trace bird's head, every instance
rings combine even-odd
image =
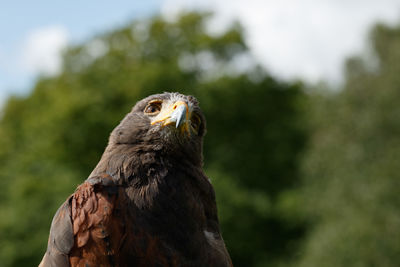
[[[173,154],[174,153],[185,154],[192,156],[198,154],[201,158],[202,141],[205,131],[205,118],[201,111],[197,100],[192,96],[188,96],[177,93],[164,93],[150,96],[138,102],[115,129],[111,135],[110,140],[110,145],[114,145],[127,144],[136,145],[156,151],[159,150]]]

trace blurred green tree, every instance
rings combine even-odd
[[[274,80],[257,66],[243,73],[231,74],[237,69],[238,59],[246,55],[247,49],[240,26],[235,24],[219,34],[209,34],[206,29],[208,14],[184,13],[174,21],[166,21],[159,16],[134,22],[126,26],[94,37],[83,44],[70,47],[64,56],[63,71],[55,77],[40,77],[29,96],[12,96],[4,107],[0,124],[0,248],[0,261],[2,266],[30,266],[39,262],[45,250],[51,219],[57,208],[87,176],[100,158],[110,132],[138,100],[152,93],[177,90],[183,93],[195,95],[199,100],[208,120],[208,134],[205,141],[205,169],[215,185],[223,233],[229,250],[236,266],[274,266],[288,262],[294,257],[298,241],[304,231],[303,221],[296,214],[297,207],[293,201],[292,192],[298,184],[298,158],[305,142],[305,130],[301,111],[305,96],[299,84],[290,84]]]
[[[392,27],[377,24],[370,36],[370,52],[369,56],[349,58],[346,65],[346,78],[344,89],[337,93],[315,95],[312,112],[313,120],[313,132],[304,165],[304,200],[308,216],[314,223],[304,250],[300,266],[310,267],[315,266],[383,266],[388,267],[400,265],[400,179],[399,175],[400,141],[400,26]]]

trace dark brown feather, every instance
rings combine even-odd
[[[175,94],[166,93],[159,95],[151,96],[139,102],[112,133],[107,147],[100,161],[90,176],[60,208],[54,217],[50,232],[48,248],[40,266],[204,266],[233,266],[220,233],[214,191],[208,179],[202,171],[202,139],[205,132],[205,117],[200,113],[203,123],[198,135],[186,139],[172,135],[165,136],[162,129],[151,125],[148,117],[144,116],[142,112],[148,101],[155,99],[181,98],[191,104],[196,112],[200,112],[197,101],[192,97]]]

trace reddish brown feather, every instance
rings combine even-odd
[[[115,211],[124,207],[127,203],[125,190],[118,187],[116,192],[110,194],[102,185],[93,185],[86,182],[80,186],[72,196],[71,209],[75,244],[71,251],[69,260],[71,267],[79,266],[130,266],[129,263],[135,261],[137,266],[168,266],[169,262],[174,266],[178,266],[178,259],[177,255],[165,255],[166,252],[161,250],[161,244],[159,238],[139,229],[133,232],[128,229],[134,229],[135,221],[133,215],[128,221],[124,213],[117,215]],[[125,257],[136,255],[136,259]],[[126,243],[122,252],[121,249],[124,242],[128,242]]]
[[[94,185],[87,182],[78,187],[72,197],[71,208],[71,215],[73,223],[74,245],[70,253],[70,262],[71,266],[109,266],[113,264],[115,254],[119,246],[123,236],[123,226],[121,222],[118,218],[113,218],[113,212],[123,199],[119,196],[125,195],[115,193],[111,194],[104,189],[101,185]]]

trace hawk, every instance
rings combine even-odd
[[[214,189],[202,169],[202,145],[206,127],[205,118],[195,97],[175,93],[164,93],[150,96],[138,102],[112,132],[107,146],[98,164],[89,176],[61,206],[56,213],[51,224],[47,250],[39,266],[47,267],[82,266],[88,267],[107,266],[233,266],[220,232]]]

